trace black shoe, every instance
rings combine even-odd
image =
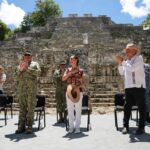
[[[33,132],[33,131],[32,127],[28,127],[26,130],[26,134],[32,134]]]
[[[138,128],[136,131],[136,135],[140,135],[145,133],[145,132],[144,128]]]
[[[126,134],[129,133],[129,128],[128,127],[124,127],[122,130],[122,134]]]
[[[19,134],[25,132],[25,128],[18,128],[15,132],[15,134]]]
[[[149,123],[150,123],[150,118],[146,119],[146,122]]]
[[[146,117],[146,122],[150,123],[150,117]]]
[[[146,122],[149,123],[150,123],[150,119],[149,112],[147,112],[146,115]]]
[[[64,119],[60,119],[56,122],[59,123],[63,123],[64,121]]]

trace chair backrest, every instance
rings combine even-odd
[[[88,107],[89,103],[88,100],[89,102],[89,96],[87,95],[83,95],[82,103],[82,107]]]
[[[7,104],[7,96],[3,94],[0,94],[0,107],[5,107]]]
[[[45,96],[41,95],[37,95],[36,97],[37,99],[37,103],[36,107],[41,107],[45,106]]]
[[[125,94],[121,93],[117,93],[119,94],[115,94],[114,99],[115,106],[119,106],[117,105],[121,106],[124,106],[125,100]]]
[[[13,102],[13,96],[7,96],[7,104],[12,104]]]

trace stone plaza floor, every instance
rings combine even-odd
[[[147,124],[145,129],[146,133],[142,135],[135,135],[136,126],[136,122],[133,120],[130,121],[130,125],[131,129],[130,134],[124,135],[121,133],[122,123],[122,113],[119,113],[118,117],[119,131],[116,130],[114,123],[114,117],[113,113],[101,115],[97,114],[91,114],[91,130],[89,131],[86,130],[87,116],[82,115],[81,133],[77,134],[73,133],[74,134],[68,134],[65,129],[65,124],[56,124],[56,116],[51,114],[46,114],[46,127],[39,130],[37,130],[37,121],[35,122],[34,127],[34,134],[15,134],[15,130],[17,129],[18,115],[14,115],[12,119],[9,115],[6,127],[4,124],[3,115],[1,111],[0,118],[0,150],[144,150],[148,150],[150,147],[150,124]],[[43,120],[40,121],[43,127]]]

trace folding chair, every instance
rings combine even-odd
[[[11,118],[13,118],[13,96],[7,96],[7,108],[10,108],[11,114]]]
[[[7,96],[3,94],[0,94],[0,112],[3,111],[4,111],[4,115],[5,125],[7,125]]]
[[[125,94],[119,93],[120,94],[115,94],[114,99],[115,106],[114,110],[115,124],[116,130],[118,130],[118,121],[117,112],[124,111],[125,98]],[[132,105],[131,114],[131,119],[133,119],[132,116],[132,111],[136,111],[136,123],[138,123],[138,108],[135,104],[133,107]]]
[[[42,115],[44,119],[44,127],[46,127],[46,123],[45,108],[45,96],[41,95],[38,95],[36,96],[37,100],[37,104],[35,108],[35,112],[37,113],[36,118],[37,121],[38,119],[38,131],[40,128]]]
[[[90,123],[90,114],[91,110],[90,112],[89,101],[89,96],[87,95],[83,95],[82,104],[82,115],[88,114],[87,115],[87,130],[88,132],[91,128]],[[66,122],[66,130],[70,129],[69,128],[69,119],[67,118],[68,114],[67,108],[66,107],[65,114],[66,120],[65,118]]]

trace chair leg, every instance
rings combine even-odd
[[[36,117],[35,119],[37,122],[38,119],[38,114],[39,116],[38,112],[39,114],[38,110],[36,113]]]
[[[87,131],[89,131],[90,127],[89,128],[90,124],[90,110],[88,110],[88,114],[87,123]]]
[[[118,131],[118,123],[117,114],[117,110],[115,109],[114,111],[115,123],[116,130]]]
[[[67,110],[65,110],[64,115],[65,119],[66,131],[68,131],[69,127],[69,123],[68,114]]]
[[[69,129],[69,118],[67,118],[66,123],[66,131],[70,130]]]
[[[44,127],[46,127],[46,120],[45,111],[45,107],[43,111],[44,113]]]
[[[131,112],[131,120],[133,120],[132,111]]]
[[[13,113],[12,104],[11,107],[11,118],[13,118]]]
[[[40,109],[39,117],[38,130],[40,129],[40,123],[42,112]]]
[[[64,114],[64,120],[66,123],[67,117],[67,111],[65,109]]]
[[[4,113],[5,121],[5,125],[7,125],[7,108],[4,108]]]
[[[56,107],[56,120],[58,123],[58,111]]]
[[[139,119],[138,118],[138,110],[136,110],[136,125],[138,126]]]

